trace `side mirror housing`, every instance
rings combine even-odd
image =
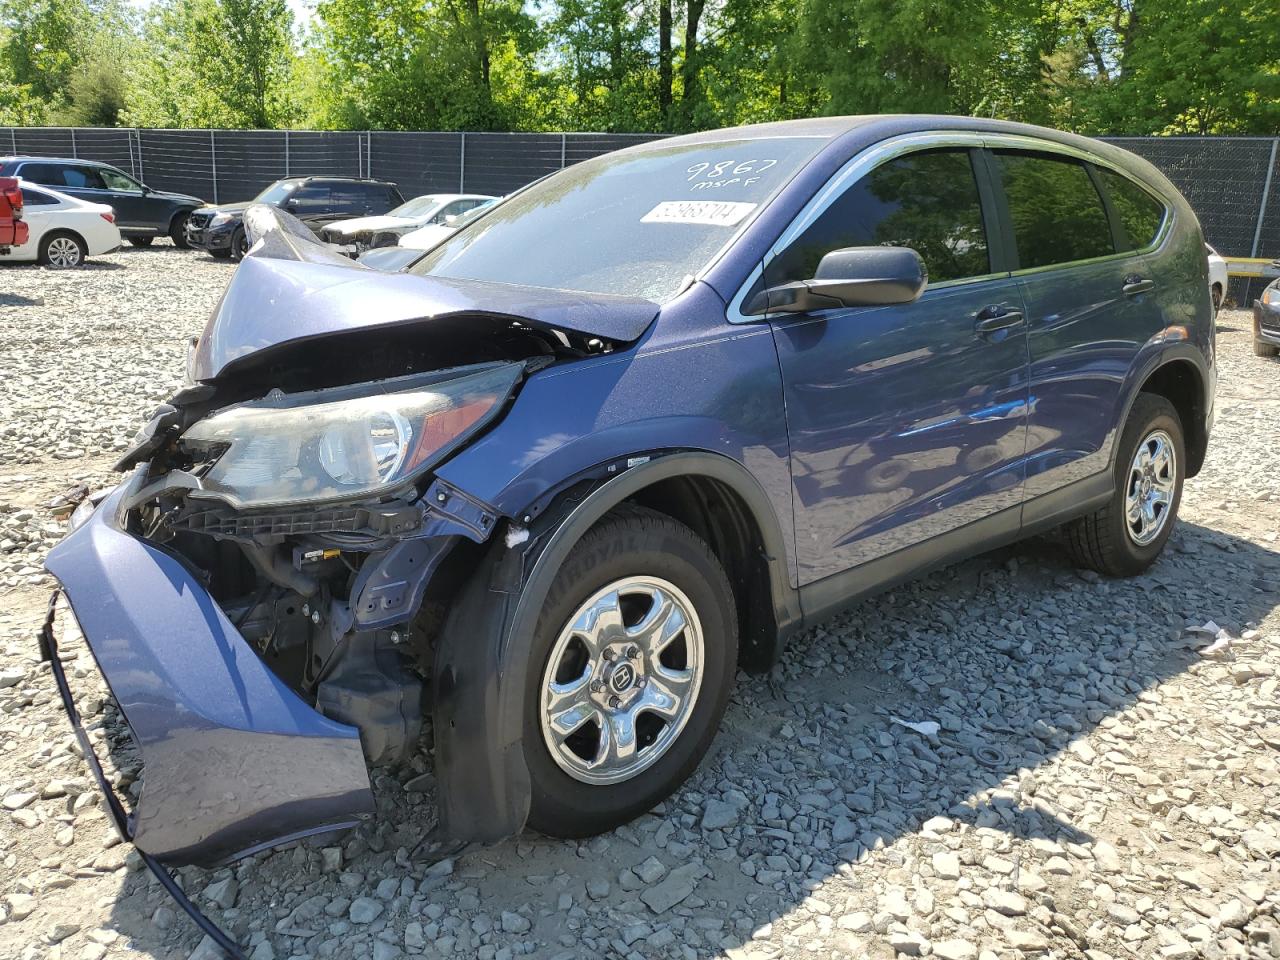
[[[840,248],[824,255],[812,279],[783,284],[762,290],[743,305],[742,312],[747,315],[759,315],[772,312],[796,313],[843,307],[892,305],[912,302],[920,296],[928,281],[927,269],[916,251],[909,248],[885,246]]]

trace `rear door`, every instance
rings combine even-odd
[[[1030,409],[1026,490],[1029,500],[1109,470],[1110,450],[1123,386],[1140,347],[1161,327],[1154,282],[1142,253],[1122,250],[1109,217],[1098,170],[1079,158],[1051,152],[995,149],[991,158],[1009,234],[1013,242],[1014,274],[1027,309],[1030,362]]]
[[[796,536],[802,583],[811,583],[986,519],[982,535],[1010,535],[1017,530],[1023,485],[1027,389],[1027,347],[1018,285],[1003,269],[991,225],[995,214],[981,150],[958,147],[913,152],[887,160],[839,195],[765,265],[763,282],[769,286],[810,277],[823,254],[843,247],[886,244],[911,247],[921,255],[929,271],[929,284],[918,302],[900,306],[843,308],[774,317],[773,324],[782,371],[792,457]]]

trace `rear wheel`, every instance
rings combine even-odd
[[[127,238],[129,243],[133,246],[139,248],[150,247],[154,238],[151,236],[131,236]]]
[[[1065,530],[1068,549],[1079,564],[1112,576],[1132,576],[1141,573],[1158,557],[1174,528],[1182,490],[1185,456],[1184,434],[1178,412],[1165,397],[1144,392],[1138,396],[1125,427],[1116,456],[1115,489],[1106,507],[1072,522]]]
[[[737,659],[737,616],[728,580],[717,558],[694,532],[661,513],[627,507],[609,515],[583,537],[553,582],[536,628],[527,677],[523,748],[531,780],[530,827],[554,836],[581,837],[607,831],[647,811],[678,788],[696,768],[714,737],[731,691]]]
[[[186,228],[190,215],[189,211],[176,215],[172,221],[168,233],[169,237],[174,245],[181,249],[189,249],[190,245],[186,237]]]
[[[82,265],[87,255],[87,248],[84,242],[78,235],[65,231],[55,231],[45,236],[41,241],[39,249],[39,262],[53,269],[65,269]]]

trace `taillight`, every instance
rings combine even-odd
[[[109,223],[115,223],[115,218],[114,213],[108,212],[104,212],[99,214],[103,219]]]
[[[23,205],[23,198],[20,184],[17,178],[0,177],[0,198],[9,207],[11,216],[16,219],[22,216]]]

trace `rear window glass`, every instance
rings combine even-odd
[[[697,274],[737,232],[827,143],[826,138],[786,137],[658,146],[633,153],[615,153],[579,163],[515,195],[439,246],[411,269],[413,273],[641,297],[662,302],[682,290],[687,277]]]
[[[997,151],[996,155],[1009,205],[1020,268],[1024,269],[1073,262],[1115,253],[1109,223],[1101,199],[1084,165],[1074,160],[1018,151]]]
[[[1119,220],[1126,241],[1125,250],[1141,249],[1154,241],[1165,216],[1165,208],[1163,204],[1135,182],[1116,172],[1098,168],[1114,214]]]

